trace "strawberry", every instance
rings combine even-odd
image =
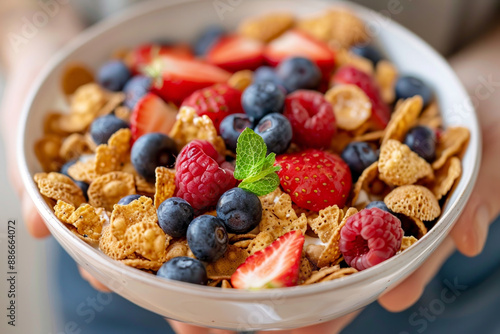
[[[275,66],[279,64],[283,59],[290,57],[305,57],[316,63],[321,70],[324,76],[329,76],[334,67],[335,61],[335,56],[332,50],[324,43],[298,30],[290,30],[268,44],[264,52],[264,56],[266,60],[270,65]]]
[[[222,194],[228,190],[236,186],[237,182],[233,175],[234,167],[223,158],[208,141],[197,140],[193,140],[182,149],[178,156],[176,163],[176,175],[175,179],[176,187],[176,196],[182,198],[188,202],[198,214],[214,207]]]
[[[147,133],[158,132],[168,134],[172,128],[176,120],[177,110],[165,103],[161,98],[154,94],[149,93],[138,101],[131,115],[130,124],[132,135],[132,140],[135,141],[141,136]]]
[[[212,47],[207,55],[207,61],[226,70],[234,72],[247,69],[254,70],[263,64],[264,58],[263,54],[264,50],[264,44],[259,41],[236,35],[223,37]]]
[[[350,193],[352,182],[351,173],[347,164],[337,155],[327,152],[315,149],[309,149],[301,152],[289,154],[284,154],[277,157],[275,165],[281,166],[281,170],[278,173],[281,185],[286,193],[290,194],[292,201],[300,207],[314,211],[319,211],[329,206],[336,205],[343,208]]]
[[[285,109],[283,115],[287,117],[292,127],[293,133],[293,142],[303,147],[312,148],[322,148],[329,147],[336,132],[336,121],[332,106],[330,103],[325,100],[323,94],[315,91],[307,90],[299,90],[287,96],[285,103]]]
[[[382,100],[379,88],[375,80],[368,74],[352,66],[346,65],[337,70],[331,80],[331,84],[354,84],[363,90],[372,103],[372,114],[371,119],[374,125],[381,130],[386,128],[391,116],[391,111],[388,105]]]
[[[299,273],[299,267],[304,241],[304,237],[298,229],[285,234],[266,248],[247,258],[245,262],[238,267],[231,277],[231,283],[234,288],[241,289],[250,289],[273,288],[288,287],[297,285]]]
[[[222,120],[228,115],[236,113],[244,113],[241,103],[241,97],[242,93],[240,90],[233,88],[226,84],[216,84],[216,85],[198,90],[193,93],[183,101],[182,106],[189,106],[195,109],[199,116],[206,115],[211,119],[218,132],[219,130],[219,126]]]
[[[152,91],[167,101],[180,105],[184,99],[197,90],[219,83],[223,83],[227,82],[231,75],[230,73],[213,65],[202,62],[197,60],[185,59],[169,55],[162,55],[155,58],[144,70],[145,74],[155,79],[153,84]]]
[[[137,47],[130,52],[127,57],[127,62],[131,68],[134,73],[139,73],[142,67],[148,65],[156,56],[161,55],[168,55],[178,57],[184,59],[191,59],[195,58],[189,45],[185,44],[181,44],[169,46],[164,46],[152,44],[145,44]]]

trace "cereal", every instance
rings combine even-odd
[[[406,145],[399,142],[396,140],[390,139],[382,145],[378,164],[378,168],[381,180],[396,185],[406,185],[413,184],[420,179],[427,177],[433,178],[433,171],[431,166],[426,161],[413,151]]]
[[[49,112],[45,117],[43,126],[45,135],[52,135],[65,136],[69,134],[70,132],[63,130],[60,125],[60,120],[63,116],[63,114],[59,112]]]
[[[176,141],[179,151],[189,142],[195,139],[206,140],[210,142],[219,153],[223,154],[226,150],[224,141],[221,137],[217,135],[217,131],[209,117],[205,115],[201,117],[197,116],[196,112],[193,108],[187,107],[182,107],[179,111],[176,121],[170,133],[170,137]]]
[[[56,200],[60,200],[78,207],[85,202],[85,197],[84,197],[81,189],[68,177],[59,173],[52,172],[50,173],[39,173],[35,174],[34,179],[37,184],[41,194],[49,198]]]
[[[104,225],[104,219],[95,208],[87,204],[82,205],[78,209],[64,202],[59,200],[54,208],[57,217],[63,222],[74,226],[79,234],[94,241],[98,241],[101,234],[103,223]]]
[[[325,247],[325,248],[318,261],[318,267],[323,267],[328,266],[331,264],[337,264],[342,256],[339,249],[340,232],[345,224],[347,219],[358,212],[358,210],[354,208],[349,208],[345,214],[341,222],[337,227],[334,233],[333,233]]]
[[[92,116],[92,118],[96,116],[102,107],[106,104],[107,100],[106,94],[102,88],[97,84],[93,83],[89,83],[78,88],[75,92],[72,98],[71,105],[71,113],[82,114],[87,114]]]
[[[61,83],[62,89],[65,95],[71,95],[75,93],[78,88],[82,86],[94,82],[94,77],[92,73],[86,66],[80,63],[67,64],[63,70]]]
[[[398,78],[398,72],[396,68],[393,64],[386,60],[380,60],[376,66],[375,78],[379,86],[382,99],[385,103],[390,104],[394,103],[395,97],[395,85]]]
[[[59,171],[64,163],[59,154],[62,145],[62,141],[61,137],[54,135],[47,135],[35,143],[34,151],[37,158],[42,167],[45,172],[52,172]]]
[[[224,289],[231,289],[233,288],[230,282],[230,280],[225,279],[223,280],[222,281],[221,288]]]
[[[125,94],[121,92],[116,92],[118,93],[113,93],[108,96],[108,100],[107,101],[97,113],[97,117],[99,117],[107,115],[111,113],[112,112],[125,101]]]
[[[413,222],[415,228],[417,229],[416,236],[419,239],[425,235],[426,233],[427,235],[428,230],[424,223],[419,219],[415,217],[408,217],[409,220]]]
[[[423,110],[417,122],[418,125],[421,125],[429,127],[435,129],[440,128],[443,124],[442,117],[441,117],[437,103],[433,101]]]
[[[311,276],[313,271],[313,267],[311,263],[305,255],[303,253],[299,266],[299,275],[298,284],[302,284]]]
[[[400,252],[402,252],[409,248],[411,246],[416,242],[419,240],[413,236],[405,236],[402,238],[401,249],[400,247]]]
[[[353,187],[353,192],[351,201],[352,205],[358,205],[358,200],[361,190],[367,190],[369,184],[379,177],[378,162],[374,162],[374,163],[365,169],[356,182]]]
[[[234,73],[230,78],[228,81],[228,85],[236,89],[243,91],[249,86],[252,84],[253,78],[253,72],[249,70],[242,70],[244,71],[239,71]]]
[[[409,217],[414,217],[424,221],[432,221],[440,215],[441,209],[436,198],[430,190],[422,186],[416,185],[407,185],[396,188],[383,199],[388,208],[394,212],[403,214]]]
[[[129,129],[120,129],[110,137],[107,144],[102,144],[97,147],[95,159],[95,170],[96,174],[101,175],[120,170],[121,168],[128,159],[128,155],[130,148],[131,133]]]
[[[332,88],[325,94],[325,99],[332,104],[338,128],[346,130],[354,130],[358,128],[371,117],[371,102],[364,92],[358,87],[354,85],[340,85]]]
[[[325,249],[325,247],[326,246],[322,245],[311,244],[306,247],[306,256],[310,262],[316,266],[318,266],[319,260],[321,256]]]
[[[307,285],[320,282],[322,279],[331,274],[341,269],[339,265],[333,265],[335,266],[328,267],[324,267],[317,271],[313,271],[311,276],[303,283],[303,285]]]
[[[365,58],[359,56],[343,48],[342,48],[337,51],[336,57],[336,65],[339,67],[349,65],[354,67],[372,76],[374,72],[374,67],[372,62]]]
[[[141,176],[136,174],[134,176],[136,187],[137,193],[145,195],[152,197],[155,195],[156,189],[155,184],[150,183],[145,179]]]
[[[95,159],[90,159],[83,161],[78,161],[74,164],[68,169],[68,173],[70,177],[76,180],[85,182],[90,184],[97,176],[95,169]]]
[[[128,107],[124,106],[119,106],[115,108],[114,113],[116,117],[123,120],[128,123],[130,121],[131,111]]]
[[[157,167],[155,173],[156,171],[156,182],[155,187],[156,191],[154,197],[154,204],[157,209],[162,202],[169,198],[173,197],[175,190],[175,171],[168,169],[164,167]]]
[[[119,240],[119,239],[115,237],[111,231],[111,226],[108,225],[103,228],[101,237],[99,240],[99,248],[107,255],[112,258],[116,260],[120,260],[125,259],[133,254],[134,250],[130,246],[125,244],[123,240]]]
[[[88,154],[92,153],[89,146],[87,141],[83,135],[76,133],[74,133],[64,139],[60,148],[59,152],[59,156],[66,161],[67,161],[79,158],[81,155]]]
[[[58,200],[56,205],[54,207],[54,213],[58,219],[64,223],[69,224],[71,224],[69,219],[71,216],[75,211],[75,206],[73,206],[73,205],[60,200]]]
[[[293,15],[286,13],[271,13],[258,17],[246,19],[246,20],[242,22],[238,28],[238,32],[242,35],[246,37],[264,42],[268,42],[278,37],[287,30],[291,28],[295,22]]]
[[[351,46],[367,40],[368,36],[364,23],[352,13],[343,9],[336,9],[327,11],[319,16],[303,19],[298,22],[298,28],[308,33],[318,39],[328,43],[334,47],[347,49]]]
[[[260,231],[271,233],[276,239],[290,231],[298,229],[305,233],[307,226],[307,218],[304,214],[298,217],[293,209],[291,199],[288,194],[283,193],[275,199],[273,209],[264,209],[262,219],[259,225]]]
[[[356,269],[352,268],[342,268],[328,275],[320,280],[320,282],[324,282],[333,280],[339,278],[351,275],[358,272]]]
[[[442,167],[436,171],[436,177],[432,183],[430,188],[438,200],[439,200],[449,192],[453,186],[456,180],[461,176],[462,170],[460,159],[456,157],[452,157],[447,160],[443,167]]]
[[[248,248],[250,255],[252,255],[257,252],[264,249],[265,248],[271,244],[275,239],[272,233],[268,232],[260,232],[251,242]]]
[[[152,261],[145,259],[137,258],[135,259],[123,259],[119,261],[123,263],[123,264],[139,269],[144,269],[148,270],[157,271],[159,270],[163,263],[159,261]]]
[[[470,134],[468,129],[463,127],[450,127],[442,134],[437,144],[436,151],[436,159],[432,165],[433,169],[439,169],[444,166],[444,165],[449,158],[460,153],[465,143],[469,140]]]
[[[242,263],[246,260],[249,255],[247,251],[241,248],[237,247],[233,245],[228,245],[228,249],[226,251],[223,256],[216,261],[212,263],[207,264],[206,268],[208,276],[231,276]]]
[[[164,262],[166,258],[166,250],[171,239],[170,235],[166,235],[158,225],[156,221],[152,222],[150,220],[146,221],[139,221],[126,229],[124,235],[124,242],[132,247],[136,253],[151,261],[157,261]]]
[[[135,194],[135,184],[133,175],[121,172],[111,172],[95,178],[90,185],[88,190],[89,202],[93,207],[102,207],[108,211],[113,211],[113,205],[125,196]]]
[[[417,119],[419,115],[422,110],[423,105],[423,101],[421,97],[417,95],[411,98],[404,100],[396,109],[393,114],[389,123],[386,127],[384,136],[382,140],[382,144],[386,143],[389,139],[394,139],[402,142],[408,130],[416,124]]]
[[[343,214],[337,205],[333,205],[335,206],[330,206],[320,211],[318,217],[312,220],[309,220],[309,225],[313,231],[317,234],[319,238],[322,242],[326,243],[330,240],[331,236],[337,228],[342,218]]]
[[[373,131],[365,134],[360,135],[355,137],[353,141],[361,142],[363,141],[365,142],[378,141],[383,137],[384,133],[384,131]]]

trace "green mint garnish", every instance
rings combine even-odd
[[[250,191],[258,196],[262,196],[270,193],[276,189],[280,183],[279,177],[276,173],[282,167],[274,166],[276,154],[272,153],[266,156],[267,148],[262,138],[249,128],[242,132],[237,141],[236,158],[236,165],[234,175],[235,178],[242,181],[238,187]]]

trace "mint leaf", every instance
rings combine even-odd
[[[265,195],[275,190],[279,185],[279,178],[276,172],[280,170],[281,166],[274,166],[276,154],[272,153],[266,156],[267,148],[263,139],[252,130],[248,128],[241,133],[238,139],[236,153],[236,165],[234,174],[235,178],[242,181],[239,187],[252,192],[258,196]]]
[[[241,180],[258,173],[262,170],[262,165],[264,162],[266,156],[267,148],[262,138],[249,128],[246,128],[240,135],[237,142],[236,157],[236,165],[234,175],[235,179]]]
[[[252,183],[240,184],[239,187],[249,191],[253,193],[258,196],[266,195],[272,192],[278,187],[280,183],[280,179],[276,173],[270,173],[263,178],[257,181]]]

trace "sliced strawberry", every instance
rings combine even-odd
[[[391,117],[391,111],[389,107],[382,99],[379,88],[375,80],[368,74],[352,66],[346,65],[337,70],[331,80],[331,84],[354,84],[364,91],[372,104],[372,114],[371,119],[374,125],[379,129],[385,129]]]
[[[132,140],[135,141],[141,136],[147,133],[158,132],[168,134],[172,128],[176,120],[177,110],[165,103],[161,98],[154,94],[149,93],[138,101],[131,115],[130,124],[132,135]]]
[[[284,235],[275,241],[268,247],[247,258],[245,262],[240,266],[231,277],[231,283],[234,288],[241,289],[252,289],[275,288],[295,286],[298,280],[299,268],[304,241],[304,237],[300,230],[294,230]]]
[[[268,44],[265,50],[264,55],[266,60],[270,65],[275,66],[287,57],[305,57],[316,63],[321,70],[324,76],[328,76],[334,68],[335,60],[335,56],[332,50],[324,43],[298,30],[290,30]]]
[[[155,58],[145,70],[145,74],[154,78],[154,82],[152,91],[161,97],[166,101],[171,101],[177,105],[181,104],[183,100],[195,91],[218,83],[223,83],[227,82],[231,75],[230,73],[213,65],[196,60],[181,59],[177,57],[164,55]]]
[[[195,109],[199,116],[207,115],[212,121],[218,132],[219,130],[219,125],[226,116],[236,113],[244,113],[241,103],[241,97],[242,93],[240,90],[233,88],[226,84],[218,84],[196,91],[183,101],[182,106],[189,106]]]
[[[260,66],[261,66],[264,60],[264,45],[262,42],[237,35],[233,35],[231,36],[223,37],[211,48],[207,56],[207,61],[226,70],[234,72],[245,69],[254,70]]]
[[[127,58],[127,62],[135,73],[139,73],[142,67],[150,63],[156,56],[161,55],[168,55],[181,58],[182,59],[193,59],[194,57],[191,47],[187,44],[181,44],[169,46],[163,46],[152,44],[145,44],[137,47],[129,54]]]

